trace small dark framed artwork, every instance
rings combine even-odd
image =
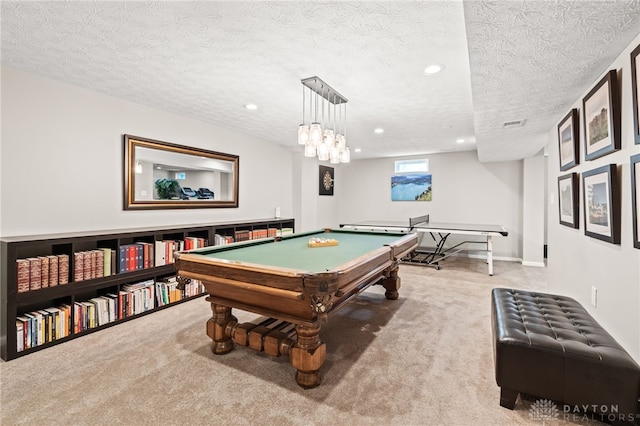
[[[640,45],[631,52],[631,68],[632,90],[633,111],[634,133],[635,144],[640,144]]]
[[[610,70],[587,95],[583,100],[584,143],[586,160],[592,160],[621,149],[620,126],[620,104],[616,70]]]
[[[579,228],[579,196],[578,192],[579,178],[577,173],[571,173],[566,175],[558,177],[559,214],[560,224],[574,228]]]
[[[579,164],[579,125],[578,110],[574,108],[563,119],[558,126],[559,153],[560,163],[560,170],[563,171],[567,170]]]
[[[332,196],[334,193],[334,168],[320,165],[319,168],[319,195],[327,195]]]
[[[585,235],[615,244],[620,244],[620,191],[618,180],[617,165],[613,164],[609,164],[583,173],[582,180],[585,226]]]
[[[640,225],[639,221],[640,217],[640,154],[632,155],[630,160],[631,176],[632,202],[633,237],[633,243],[634,247],[640,249]]]

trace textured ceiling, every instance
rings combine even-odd
[[[533,155],[546,144],[546,133],[640,31],[640,0],[595,2],[575,1],[519,1],[267,2],[2,2],[2,64],[246,133],[297,149],[297,127],[302,119],[302,79],[316,74],[348,99],[348,142],[354,159],[477,149],[481,161],[511,160]],[[444,72],[430,76],[423,75],[424,67],[434,63],[445,64]],[[503,131],[502,122],[526,118],[524,127]],[[260,107],[252,112],[242,106],[254,102]],[[382,135],[373,134],[376,127],[385,128]]]

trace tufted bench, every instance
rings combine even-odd
[[[496,381],[501,390],[500,405],[510,409],[514,408],[518,394],[522,393],[563,403],[572,407],[590,407],[586,410],[598,413],[611,412],[613,406],[621,413],[638,413],[638,399],[640,387],[640,367],[620,345],[597,323],[575,299],[562,296],[511,289],[495,288],[492,292],[492,328]]]

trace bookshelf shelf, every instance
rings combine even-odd
[[[185,249],[194,244],[215,245],[250,238],[260,238],[294,231],[294,219],[273,219],[203,224],[185,227],[132,229],[0,238],[0,343],[0,356],[7,361],[155,312],[198,297],[204,294],[172,293],[171,297],[158,292],[169,292],[159,283],[176,273],[173,263],[161,264],[168,260],[154,256],[160,250],[172,260],[171,250]],[[31,319],[34,313],[42,313],[47,310],[52,311],[50,324],[57,324],[59,336],[54,341],[55,330],[50,327],[48,337],[43,341],[20,348],[18,340],[19,327],[25,326],[24,318]],[[131,285],[150,281],[146,310],[134,314],[121,312],[135,299],[127,299],[127,292],[132,293]],[[92,311],[106,306],[107,323],[96,324],[86,329],[76,329],[76,322],[87,320],[89,314],[76,310],[76,305],[84,304],[91,309],[91,316],[98,322],[98,314]],[[68,265],[53,278],[55,271],[46,258],[67,257]],[[39,269],[28,269],[28,288],[25,292],[24,260],[36,258]],[[139,251],[122,251],[122,246],[136,246]],[[96,254],[96,261],[84,252],[101,252],[103,256]],[[73,278],[86,275],[90,278],[78,280]],[[59,279],[58,285],[49,286],[49,279],[52,283]],[[50,266],[49,278],[44,278]],[[23,291],[19,292],[19,280]]]

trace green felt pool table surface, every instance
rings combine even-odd
[[[197,254],[207,257],[235,262],[247,263],[313,272],[321,272],[337,268],[342,264],[357,258],[406,236],[406,234],[389,234],[354,232],[335,230],[328,232],[321,231],[295,234],[281,237],[279,240],[267,239],[201,249],[191,251],[190,254]],[[318,247],[308,247],[309,238],[318,238],[335,239],[340,243],[336,246]]]

